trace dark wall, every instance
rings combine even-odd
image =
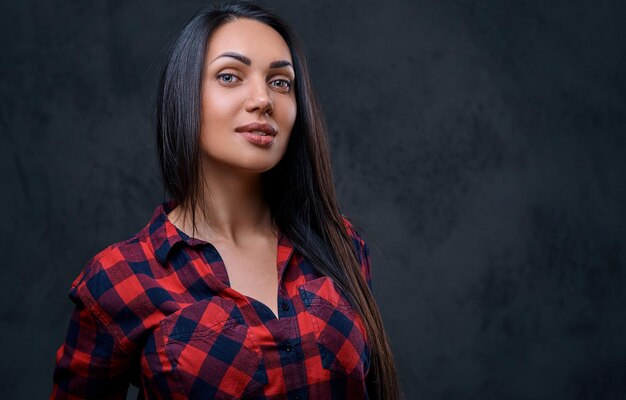
[[[303,36],[309,52],[313,75],[330,127],[335,176],[344,213],[358,221],[372,250],[374,288],[392,343],[407,399],[617,399],[626,397],[626,273],[625,268],[626,172],[626,8],[622,2],[548,1],[323,1],[269,1]],[[164,196],[156,168],[150,110],[158,66],[167,43],[199,5],[200,1],[88,2],[3,2],[0,6],[0,163],[3,193],[0,200],[3,213],[0,318],[2,333],[0,388],[3,398],[25,399],[42,398],[49,394],[55,351],[62,342],[72,307],[65,293],[85,262],[102,248],[141,229]]]

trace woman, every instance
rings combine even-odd
[[[173,45],[161,78],[156,110],[158,146],[163,182],[173,199],[159,206],[147,226],[128,240],[111,245],[93,258],[76,279],[68,295],[76,304],[65,343],[58,349],[52,398],[125,398],[129,382],[139,387],[142,398],[190,398],[194,399],[273,398],[303,399],[358,398],[395,399],[399,397],[397,377],[388,341],[371,291],[369,255],[366,244],[338,209],[333,185],[325,129],[310,84],[304,51],[296,36],[279,17],[251,3],[238,3],[201,10],[185,27]]]

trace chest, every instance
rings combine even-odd
[[[227,273],[230,287],[240,293],[264,303],[277,317],[278,313],[278,301],[277,297],[278,285],[277,249],[275,244],[261,243],[244,248],[238,248],[226,245],[216,245],[216,249],[220,255]]]
[[[292,265],[288,275],[291,279],[285,279],[280,301],[285,306],[285,318],[269,320],[259,326],[256,310],[229,297],[212,296],[188,305],[169,315],[152,331],[141,357],[141,378],[146,394],[167,388],[177,391],[172,398],[287,398],[287,393],[308,392],[308,398],[366,399],[364,382],[369,368],[370,355],[363,321],[329,277],[298,274],[298,265]]]

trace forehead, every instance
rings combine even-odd
[[[279,60],[292,60],[288,46],[280,34],[269,26],[256,20],[246,19],[242,18],[225,24],[220,27],[214,32],[209,41],[207,51],[207,57],[209,62],[221,54],[228,51],[239,53],[251,58],[253,64],[255,63],[255,59],[264,63]]]

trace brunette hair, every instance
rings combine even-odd
[[[172,198],[190,212],[195,233],[196,209],[204,210],[201,169],[199,169],[199,141],[201,106],[200,87],[207,44],[213,32],[222,25],[240,18],[257,20],[271,27],[281,35],[290,49],[295,75],[294,89],[296,94],[297,114],[285,155],[275,167],[263,173],[263,190],[270,207],[273,221],[320,273],[333,279],[362,317],[365,326],[371,352],[371,364],[366,380],[370,399],[397,400],[400,396],[399,383],[391,349],[376,302],[362,274],[357,251],[345,227],[335,194],[326,129],[321,110],[313,93],[303,45],[298,37],[279,16],[251,2],[237,2],[208,7],[201,10],[189,21],[174,41],[161,75],[155,110],[157,146],[163,183]]]

